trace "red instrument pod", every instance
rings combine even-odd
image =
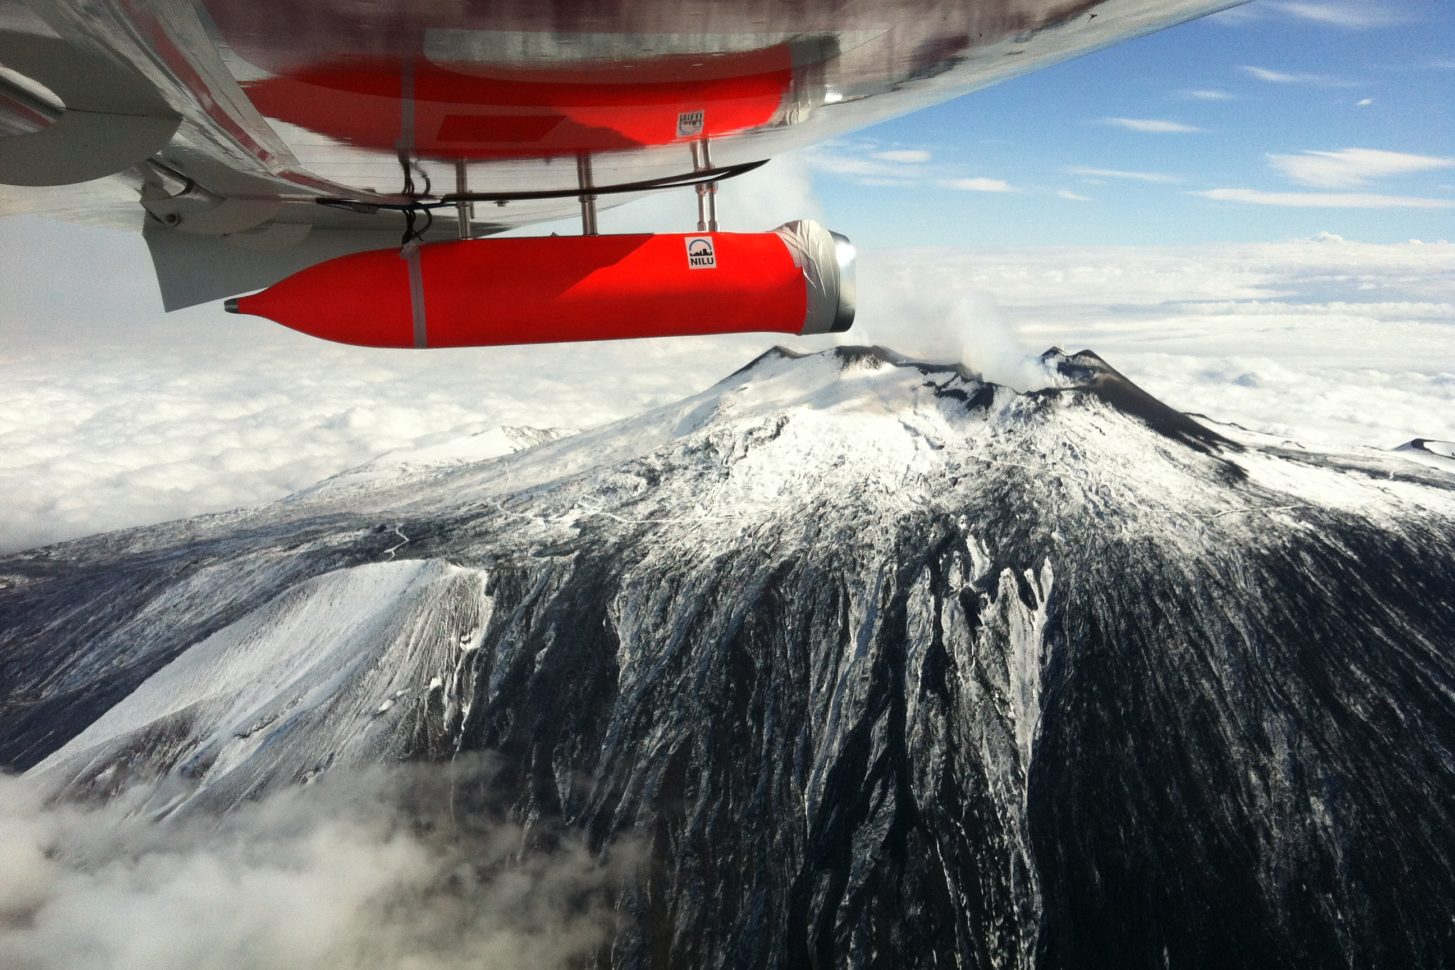
[[[847,240],[810,221],[791,223],[771,232],[505,238],[430,244],[344,256],[309,267],[259,293],[227,302],[229,311],[261,315],[298,331],[332,341],[373,347],[455,347],[746,332],[819,333],[848,329],[854,314],[853,250]]]

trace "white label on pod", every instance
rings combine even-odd
[[[677,137],[681,138],[696,137],[702,133],[705,123],[705,110],[700,110],[679,112],[677,123]]]
[[[688,237],[685,240],[688,265],[690,269],[716,268],[715,250],[712,238],[704,236]]]

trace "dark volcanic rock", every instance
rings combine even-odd
[[[0,562],[0,750],[6,763],[52,779],[77,796],[151,788],[156,812],[215,810],[339,765],[490,749],[502,767],[491,781],[528,825],[561,818],[602,847],[630,832],[649,846],[651,863],[619,902],[619,933],[598,961],[615,966],[1393,967],[1450,965],[1455,948],[1455,487],[1447,475],[1398,460],[1275,449],[1169,410],[1090,353],[1045,358],[1055,386],[1025,395],[872,348],[803,357],[774,351],[702,395],[623,423],[489,462],[389,481],[344,483],[275,506],[51,547]]]

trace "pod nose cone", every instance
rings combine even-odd
[[[232,298],[225,301],[224,308],[226,312],[236,314],[242,312],[239,306],[239,302],[237,298]]]

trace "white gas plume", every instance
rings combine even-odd
[[[1043,388],[1056,382],[1054,372],[1021,345],[1007,321],[989,294],[951,285],[924,285],[926,281],[902,270],[894,274],[875,264],[871,253],[859,269],[868,282],[853,331],[841,336],[850,344],[880,344],[911,358],[934,363],[958,363],[987,380],[1024,392]]]

